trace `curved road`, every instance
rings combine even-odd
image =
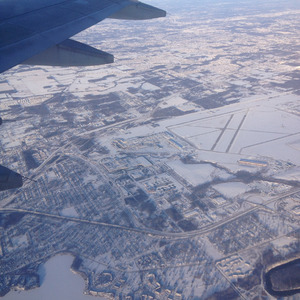
[[[202,235],[207,233],[217,228],[240,218],[262,208],[262,206],[258,205],[234,215],[221,221],[215,223],[202,229],[197,230],[189,232],[165,232],[144,228],[135,228],[123,226],[115,224],[111,224],[102,222],[83,219],[58,215],[45,212],[13,208],[0,208],[0,212],[19,212],[27,214],[35,215],[41,217],[47,217],[59,219],[66,221],[79,223],[83,223],[93,225],[108,227],[116,229],[146,234],[150,237],[157,238],[157,237],[175,239],[183,239]],[[264,206],[275,201],[277,201],[283,198],[300,192],[300,188],[294,188],[289,191],[282,193],[279,195],[270,199],[263,204]]]

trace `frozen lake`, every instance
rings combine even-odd
[[[10,292],[3,297],[3,299],[8,300],[51,300],[55,299],[68,300],[70,299],[75,300],[83,300],[102,299],[98,297],[96,298],[92,296],[83,295],[84,288],[85,286],[83,278],[79,275],[73,273],[70,269],[73,259],[73,257],[69,255],[57,255],[46,262],[45,267],[46,274],[43,282],[40,288],[28,291],[14,291]]]

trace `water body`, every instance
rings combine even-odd
[[[272,295],[276,297],[281,297],[294,295],[300,293],[300,259],[297,259],[278,266],[274,268],[267,272],[265,276],[266,284],[266,290]]]
[[[52,258],[46,262],[45,267],[45,276],[41,287],[33,290],[25,291],[12,291],[5,295],[2,299],[7,300],[51,300],[55,299],[64,300],[95,300],[95,297],[86,295],[83,295],[85,284],[83,278],[79,275],[73,273],[70,269],[70,267],[74,258],[69,255],[59,255]]]

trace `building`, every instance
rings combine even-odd
[[[266,167],[268,166],[268,162],[259,160],[247,159],[240,159],[238,162],[240,165],[254,167]]]

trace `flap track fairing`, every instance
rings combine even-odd
[[[34,65],[67,66],[65,67],[76,66],[87,66],[108,64],[114,62],[114,57],[110,54],[74,40],[68,39],[59,44],[49,48],[42,52],[34,56],[23,62],[23,64]]]

